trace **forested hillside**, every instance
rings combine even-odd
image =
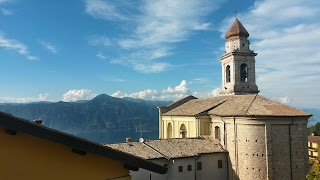
[[[30,120],[38,119],[38,118],[42,119],[45,126],[66,132],[97,142],[102,143],[123,142],[127,136],[137,141],[141,134],[144,138],[150,139],[154,139],[158,138],[158,111],[157,106],[163,106],[168,104],[171,102],[153,101],[147,101],[128,98],[121,99],[102,94],[89,101],[67,102],[58,102],[54,103],[48,102],[42,102],[26,104],[4,104],[0,105],[0,111],[6,112],[16,116]]]

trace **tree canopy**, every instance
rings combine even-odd
[[[308,135],[311,135],[312,133],[316,136],[320,136],[320,123],[319,122],[315,124],[315,125],[308,128]]]
[[[306,177],[307,179],[308,180],[320,180],[320,165],[319,160],[313,159],[315,160],[309,160],[309,162],[311,166],[310,170],[309,171],[309,172]]]

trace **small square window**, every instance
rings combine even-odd
[[[218,160],[218,168],[223,168],[223,164],[222,160]]]
[[[187,168],[188,171],[192,171],[192,166],[190,165],[188,165]]]
[[[202,170],[202,162],[197,162],[197,169],[198,171]]]
[[[179,166],[179,168],[178,166],[179,172],[183,172],[183,166]]]

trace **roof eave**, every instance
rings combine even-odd
[[[6,113],[0,112],[0,126],[6,129],[15,130],[13,131],[21,132],[47,140],[53,142],[65,145],[69,147],[81,150],[87,152],[96,154],[113,159],[118,160],[126,164],[143,168],[157,173],[164,174],[167,172],[167,168],[150,162],[138,157],[120,151],[105,147],[97,143],[89,141],[85,139],[74,136],[63,132],[40,125],[21,118],[16,117]]]
[[[228,114],[230,115],[226,114],[228,115],[222,114],[224,115],[211,113],[209,115],[213,116],[226,117],[307,117],[309,118],[314,115],[246,115],[240,114],[242,115],[234,114]]]

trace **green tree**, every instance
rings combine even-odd
[[[306,177],[307,179],[308,180],[320,180],[320,167],[319,160],[309,160],[309,162],[311,166],[310,170],[309,171],[309,172]]]
[[[313,132],[315,136],[320,136],[320,123],[319,122],[315,124],[315,125],[308,128],[308,135],[311,135]]]

